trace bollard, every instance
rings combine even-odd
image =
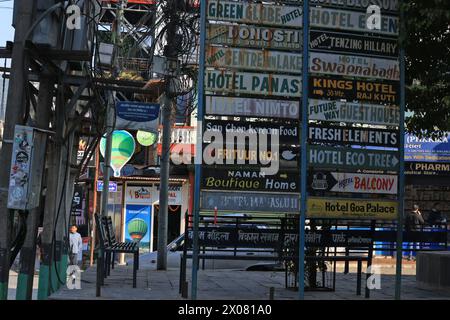
[[[275,289],[274,287],[270,287],[269,294],[269,300],[274,300],[274,293]]]

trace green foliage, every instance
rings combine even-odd
[[[450,0],[412,0],[404,2],[405,16],[404,20],[406,33],[404,40],[406,56],[406,96],[407,110],[415,113],[407,118],[407,130],[419,135],[425,130],[433,136],[438,136],[444,131],[450,131]]]

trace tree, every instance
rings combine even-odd
[[[407,111],[413,112],[413,116],[406,116],[407,130],[420,136],[424,129],[432,136],[438,136],[446,131],[450,131],[450,0],[406,0],[404,4],[406,34],[403,40],[406,54],[406,103]]]

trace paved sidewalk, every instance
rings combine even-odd
[[[182,299],[178,292],[179,270],[175,269],[164,271],[156,271],[154,266],[143,266],[138,272],[138,288],[132,289],[132,266],[117,266],[105,281],[100,298],[95,298],[95,289],[96,271],[95,267],[87,269],[82,275],[81,290],[71,290],[64,288],[52,295],[50,299],[109,299],[132,300],[163,300],[168,299],[175,300]],[[274,298],[292,300],[297,298],[297,292],[285,288],[285,272],[253,272],[237,270],[200,270],[198,274],[198,298],[216,300],[242,300],[246,299],[263,300],[268,300],[271,286],[275,289]],[[305,292],[305,300],[341,300],[364,299],[364,289],[361,296],[356,296],[356,265],[352,264],[348,275],[342,273],[343,265],[339,265],[335,292]],[[415,278],[415,263],[405,262],[402,280],[402,299],[450,299],[450,294],[417,288]],[[374,264],[381,267],[381,290],[371,290],[371,299],[394,299],[395,267],[391,264],[396,260],[390,259],[383,260],[376,259]],[[188,282],[191,283],[191,273],[188,269]],[[363,282],[366,277],[363,273]]]

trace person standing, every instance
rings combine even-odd
[[[427,223],[431,225],[438,225],[446,222],[440,210],[439,209],[439,203],[434,203],[432,208],[428,215],[427,219]]]
[[[409,213],[407,217],[406,222],[407,231],[420,231],[422,226],[425,222],[421,212],[418,205],[414,203],[413,208],[413,210]],[[408,260],[414,259],[413,252],[414,249],[420,249],[420,243],[412,242],[411,241],[409,245],[410,249],[408,257]]]
[[[70,228],[69,241],[69,264],[72,265],[77,265],[78,263],[78,256],[83,254],[82,253],[82,239],[81,235],[77,232],[78,229],[76,225],[72,225]]]

